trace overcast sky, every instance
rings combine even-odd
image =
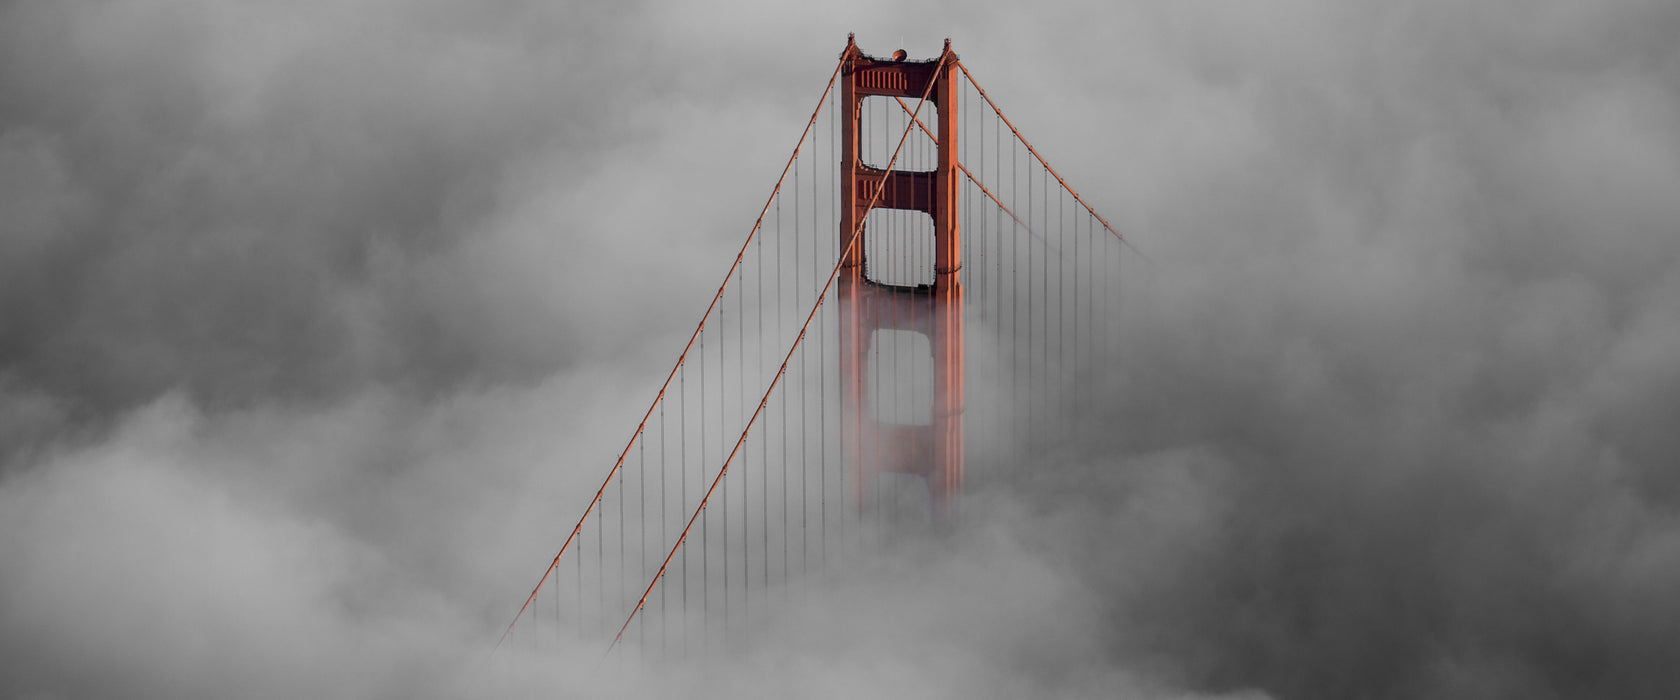
[[[707,674],[685,668],[632,681],[632,695],[694,682],[720,694],[1291,698],[1676,697],[1680,673],[1680,201],[1680,5],[1667,0],[1428,3],[1357,2],[663,3],[240,2],[8,2],[0,17],[0,695],[30,697],[453,697],[581,683],[551,668],[486,678],[480,656],[553,548],[563,502],[596,478],[629,429],[758,209],[850,31],[868,52],[933,57],[945,37],[1037,148],[1153,261],[1093,435],[976,500],[993,514],[957,541],[917,557],[931,586],[859,585],[780,628],[787,642]]]

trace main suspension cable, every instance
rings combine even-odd
[[[1117,231],[1074,190],[1063,179],[1033,147],[1007,118],[959,60],[955,64],[993,111],[1010,129],[1015,136],[1058,182],[1065,189],[1072,195],[1077,202],[1102,224],[1104,228],[1146,261],[1154,262],[1124,236]]]
[[[521,617],[530,607],[566,552],[572,545],[592,512],[600,502],[607,488],[618,473],[631,449],[642,434],[650,417],[663,399],[672,381],[683,366],[688,354],[704,329],[707,321],[723,296],[731,279],[739,268],[747,249],[761,228],[766,214],[777,198],[787,175],[812,129],[840,73],[843,62],[837,64],[789,160],[723,281],[677,360],[628,442],[568,537],[492,650],[492,654],[506,641]]]

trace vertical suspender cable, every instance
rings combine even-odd
[[[707,406],[706,377],[707,373],[704,334],[699,346],[700,384],[699,439],[700,447],[699,474],[697,480],[697,487],[701,492],[705,491],[706,462],[709,454],[706,448],[708,404]],[[703,642],[710,633],[709,564],[709,514],[701,520],[701,549],[702,575],[700,579],[701,623],[701,631]],[[701,651],[707,651],[703,643]]]

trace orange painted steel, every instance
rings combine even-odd
[[[654,411],[658,407],[705,327],[707,321],[723,296],[731,279],[742,263],[745,253],[757,234],[814,125],[840,73],[841,66],[837,65],[795,148],[763,209],[703,316],[631,438],[570,534],[535,587],[497,643],[496,649],[506,640],[523,614],[527,611],[559,564],[562,557],[576,539],[589,516],[602,499],[605,491],[620,471],[628,454],[642,434]]]
[[[994,112],[1011,130],[1014,135],[1058,182],[1062,188],[1066,191],[1112,234],[1141,257],[1142,253],[1131,242],[1118,232],[1071,188],[1063,179],[1033,147],[1007,118],[974,79],[959,60],[956,65]]]
[[[938,63],[875,59],[865,55],[850,41],[842,55],[841,101],[843,112],[840,243],[847,248],[839,290],[841,313],[840,363],[843,376],[845,433],[850,439],[846,460],[855,477],[854,494],[860,507],[869,500],[865,484],[884,471],[920,476],[927,484],[932,507],[940,513],[960,488],[963,472],[964,350],[961,273],[961,226],[956,185],[961,164],[957,160],[957,62],[947,43]],[[931,415],[928,425],[884,424],[865,414],[866,357],[876,332],[885,329],[917,331],[928,338],[934,368]],[[912,115],[910,120],[927,132],[926,124],[901,100],[917,88],[938,106],[938,137],[930,133],[938,147],[936,170],[929,172],[878,170],[860,162],[858,137],[862,96],[891,96]],[[852,246],[863,234],[868,212],[877,208],[921,211],[933,218],[935,258],[932,288],[889,285],[868,278],[867,246]],[[876,184],[877,196],[864,203],[857,186]],[[897,181],[891,189],[885,188],[888,180]]]
[[[819,293],[807,318],[802,325],[778,370],[767,386],[758,405],[743,429],[737,441],[716,475],[662,564],[651,580],[607,650],[609,655],[617,646],[637,615],[645,606],[648,598],[662,579],[676,553],[680,550],[710,499],[749,436],[752,428],[763,412],[771,395],[785,374],[792,358],[800,346],[845,264],[859,237],[854,235],[851,242],[842,251],[823,288]],[[888,165],[889,171],[896,161],[910,132],[907,127]],[[878,187],[870,203],[871,207],[879,199],[885,187]],[[942,67],[950,54],[947,41],[947,47],[939,62]],[[849,39],[848,48],[853,48]]]

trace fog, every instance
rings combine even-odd
[[[494,695],[1270,698],[1671,697],[1680,691],[1680,470],[1680,197],[1680,6],[1668,2],[855,4],[817,9],[770,3],[508,3],[489,10],[441,2],[227,3],[181,0],[155,3],[6,3],[0,21],[0,694],[23,697],[388,697]],[[962,531],[901,545],[835,580],[747,649],[715,662],[594,670],[594,646],[563,659],[489,658],[489,649],[628,435],[747,230],[850,31],[867,52],[935,56],[944,37],[1041,153],[1153,262],[1127,261],[1126,340],[1064,445],[968,493]]]

